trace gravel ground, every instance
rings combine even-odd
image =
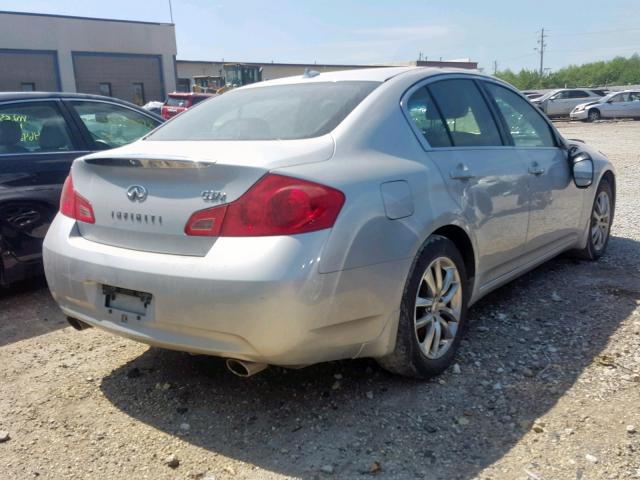
[[[367,478],[424,479],[640,479],[640,193],[640,122],[588,124],[563,123],[559,127],[568,138],[582,138],[608,154],[618,168],[618,200],[615,224],[608,254],[597,264],[558,258],[491,294],[470,311],[471,327],[459,353],[457,366],[437,379],[424,383],[393,377],[368,360],[337,362],[294,371],[273,368],[247,380],[228,374],[218,360],[149,348],[96,330],[77,332],[67,327],[42,282],[20,286],[0,294],[0,473],[1,478],[196,479]]]

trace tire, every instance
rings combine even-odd
[[[601,114],[599,110],[595,108],[593,108],[588,111],[587,117],[587,121],[589,122],[593,122],[601,119]]]
[[[432,235],[425,243],[416,258],[406,283],[402,299],[395,347],[393,352],[376,360],[384,369],[399,375],[421,379],[427,379],[442,373],[453,361],[466,327],[467,306],[469,297],[468,281],[463,258],[453,242],[444,236]],[[439,278],[436,269],[441,271]],[[433,306],[434,298],[437,303]]]
[[[590,214],[590,218],[587,244],[584,248],[574,252],[577,257],[582,259],[594,261],[598,259],[605,253],[608,243],[610,235],[610,231],[614,216],[615,206],[615,199],[610,182],[606,179],[602,179],[597,188],[592,208]],[[608,203],[608,210],[605,215],[600,211],[603,207],[602,198],[606,196]],[[595,231],[599,225],[600,237]],[[605,216],[607,221],[602,221]]]

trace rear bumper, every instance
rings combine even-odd
[[[46,277],[52,293],[65,314],[116,334],[149,344],[179,350],[281,365],[302,365],[343,358],[384,355],[393,348],[399,305],[410,261],[392,262],[327,274],[318,274],[317,265],[330,230],[289,237],[218,238],[205,258],[134,251],[88,241],[79,235],[74,221],[58,214],[50,229],[43,248]],[[130,316],[124,321],[119,311],[109,313],[102,290],[102,284],[151,293],[154,297],[145,316],[140,319]]]

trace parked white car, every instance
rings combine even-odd
[[[613,92],[602,98],[597,101],[583,103],[575,107],[570,115],[572,120],[596,121],[602,118],[640,118],[640,90],[628,90],[620,92]]]
[[[559,89],[548,92],[539,98],[537,98],[530,101],[543,111],[548,117],[557,116],[568,116],[573,109],[579,104],[590,101],[596,101],[603,97],[605,93],[600,90],[584,89]]]

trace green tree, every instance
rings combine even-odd
[[[617,57],[608,61],[600,61],[579,65],[569,65],[547,75],[541,77],[536,70],[521,69],[517,74],[510,70],[498,71],[496,76],[512,84],[522,90],[540,88],[556,88],[589,87],[616,85],[640,84],[640,55],[636,53],[629,58]]]

